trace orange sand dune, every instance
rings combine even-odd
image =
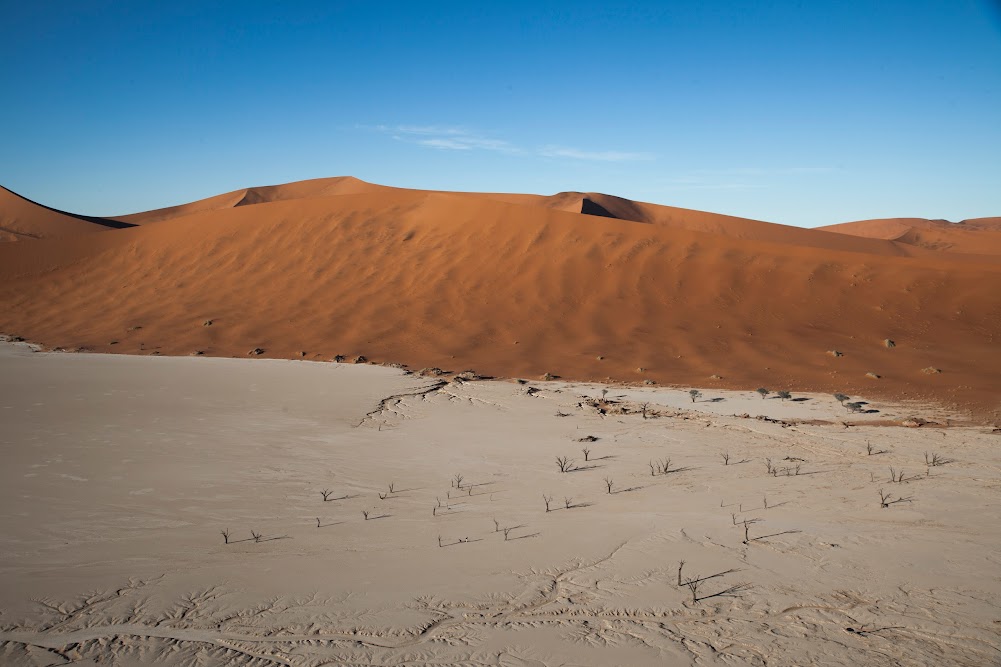
[[[549,196],[505,193],[448,193],[440,191],[422,191],[490,199],[527,206],[552,208],[558,210],[726,235],[736,238],[885,255],[912,256],[928,256],[928,251],[910,243],[897,243],[878,235],[858,235],[832,234],[827,231],[800,228],[719,214],[639,202],[600,193],[564,192]],[[352,177],[333,177],[273,186],[255,187],[232,192],[187,204],[114,218],[121,221],[137,224],[173,219],[201,211],[216,210],[279,201],[328,197],[346,194],[405,192],[409,190],[368,183]]]
[[[428,192],[374,186],[350,179],[330,179],[233,193],[187,206],[127,217],[152,224],[97,234],[0,245],[0,330],[51,346],[146,354],[242,356],[259,347],[267,357],[327,360],[336,355],[498,375],[537,377],[547,372],[572,379],[748,388],[837,391],[853,395],[935,400],[971,407],[982,419],[998,416],[1001,363],[996,337],[1001,328],[1001,265],[883,240],[788,227],[574,193],[545,197]],[[586,197],[612,215],[631,210],[649,217],[641,222],[573,211]],[[237,205],[253,191],[254,205]]]
[[[736,238],[835,250],[901,256],[927,256],[925,251],[906,245],[887,242],[880,239],[863,239],[842,235],[833,235],[828,232],[789,226],[701,211],[637,202],[598,193],[562,193],[551,198],[544,198],[544,204],[565,210],[572,210],[565,204],[572,199],[579,202],[583,199],[602,208],[617,218],[645,222],[667,227],[718,234]],[[582,211],[578,202],[575,210]]]
[[[891,240],[899,243],[941,252],[997,256],[1001,255],[1001,217],[965,220],[956,224],[947,221],[915,218],[902,218],[867,220],[828,226],[819,229],[852,236]]]
[[[0,242],[45,238],[74,234],[87,233],[131,226],[122,222],[106,219],[72,214],[45,207],[0,186]]]
[[[394,189],[368,183],[352,177],[333,177],[296,182],[284,185],[252,187],[181,205],[116,217],[113,219],[134,224],[142,224],[166,220],[204,211],[210,211],[282,200],[298,199]]]

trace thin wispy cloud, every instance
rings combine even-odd
[[[545,157],[567,158],[576,160],[618,162],[653,160],[654,156],[648,153],[613,151],[592,151],[560,146],[549,145],[538,150],[538,154]]]
[[[812,174],[827,173],[836,171],[837,169],[833,167],[815,166],[794,166],[790,167],[743,167],[712,169],[702,169],[694,171],[695,174],[714,175],[747,176],[770,176],[804,174]]]
[[[670,181],[662,185],[657,191],[662,191],[666,192],[673,191],[696,190],[750,190],[767,188],[767,185],[742,182],[709,182],[691,179],[681,179],[674,181]]]
[[[426,147],[448,150],[485,150],[509,153],[517,153],[522,151],[504,141],[474,136],[457,135],[453,136],[418,139],[413,142]]]
[[[493,138],[484,134],[463,127],[431,125],[427,126],[405,125],[388,126],[383,124],[364,129],[372,129],[400,141],[439,150],[456,151],[465,151],[482,150],[513,154],[523,152],[521,149],[504,140]]]
[[[620,162],[654,160],[655,155],[648,153],[609,150],[605,151],[587,150],[557,145],[547,145],[540,148],[529,149],[475,130],[460,126],[428,125],[402,125],[391,125],[357,126],[358,128],[378,132],[399,141],[438,150],[451,151],[489,151],[508,154],[586,161],[611,162]]]

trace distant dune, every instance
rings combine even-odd
[[[955,224],[947,221],[913,218],[902,218],[867,220],[840,224],[819,228],[828,231],[861,237],[891,240],[899,243],[936,251],[997,256],[1001,255],[1001,217],[965,220]]]
[[[176,207],[112,218],[88,219],[46,209],[5,191],[0,192],[0,223],[18,243],[0,243],[0,330],[54,347],[140,354],[243,356],[259,348],[266,357],[327,360],[337,355],[506,376],[558,375],[568,379],[744,388],[811,390],[940,402],[967,407],[982,419],[998,418],[1001,407],[1001,296],[1001,226],[996,218],[958,224],[908,220],[858,222],[813,230],[632,201],[596,193],[561,193],[553,196],[436,192],[389,188],[347,177],[242,190]],[[113,230],[95,220],[134,227]]]

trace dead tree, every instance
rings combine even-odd
[[[685,582],[685,583],[689,588],[692,594],[693,603],[697,604],[699,600],[698,597],[698,590],[703,582],[704,581],[697,578],[695,579],[691,579]]]
[[[881,508],[887,508],[893,504],[907,502],[912,502],[913,497],[900,497],[892,500],[890,494],[886,493],[881,489],[879,491]]]

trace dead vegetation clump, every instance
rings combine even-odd
[[[890,505],[905,502],[913,502],[913,497],[899,497],[895,499],[892,498],[891,494],[887,493],[882,489],[879,490],[881,508],[888,508]]]
[[[925,452],[925,462],[927,467],[935,467],[945,465],[954,461],[941,456],[937,453],[932,453],[930,456],[928,452]]]
[[[752,589],[752,584],[745,582],[738,583],[717,592],[706,595],[700,595],[700,591],[705,582],[713,579],[722,578],[739,570],[732,569],[706,576],[701,576],[697,574],[691,578],[682,579],[682,572],[685,561],[681,560],[677,572],[677,587],[688,587],[692,595],[692,603],[697,604],[703,600],[718,597],[742,597],[742,593]]]
[[[651,472],[651,476],[661,475],[665,475],[672,472],[670,468],[672,462],[671,458],[656,460],[657,461],[651,460],[648,464]]]

